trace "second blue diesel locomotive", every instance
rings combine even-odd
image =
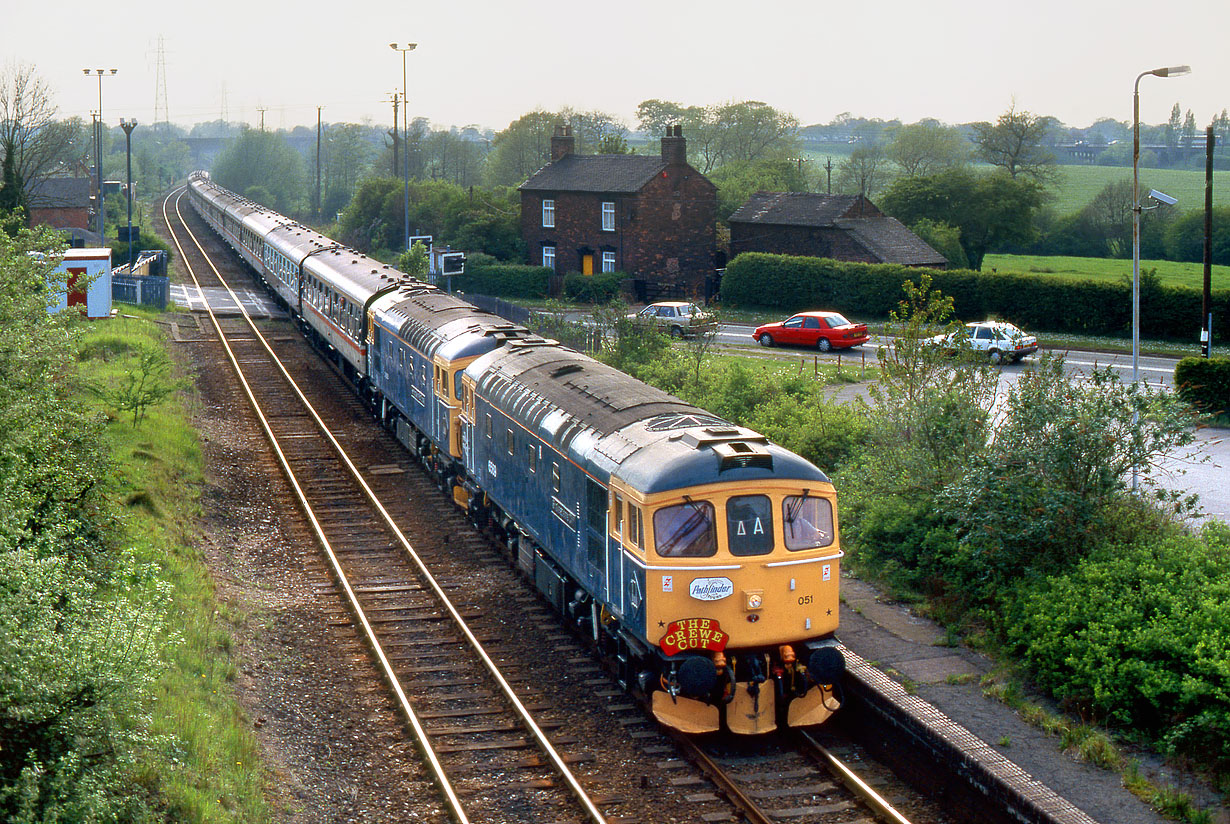
[[[477,524],[493,529],[545,598],[616,663],[624,684],[645,691],[659,720],[685,732],[757,733],[824,722],[838,706],[843,663],[836,640],[841,552],[833,486],[818,468],[764,438],[362,255],[225,190],[198,172],[189,181],[190,198],[199,213],[248,262],[323,352],[346,374],[384,425],[434,473],[437,481]]]

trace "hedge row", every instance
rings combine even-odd
[[[1195,407],[1210,414],[1225,414],[1230,411],[1230,359],[1224,358],[1207,359],[1194,357],[1188,357],[1179,361],[1175,370],[1175,383],[1182,398]]]
[[[1032,330],[1099,335],[1129,335],[1131,331],[1131,290],[1128,284],[1068,281],[1017,274],[979,272],[968,270],[929,271],[934,287],[953,298],[956,316],[969,321],[998,316]],[[825,308],[865,317],[887,317],[902,298],[901,282],[919,278],[922,270],[891,264],[865,264],[818,258],[744,252],[727,266],[721,285],[722,299],[730,304],[776,308],[787,312]],[[1147,337],[1199,339],[1202,296],[1198,290],[1147,285],[1141,291],[1141,334]],[[1218,341],[1230,341],[1230,290],[1219,290],[1212,295],[1213,327]]]
[[[509,298],[543,299],[550,295],[550,279],[553,273],[549,268],[522,264],[479,263],[468,265],[465,274],[453,277],[453,289],[460,291]]]

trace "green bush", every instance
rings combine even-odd
[[[567,297],[577,301],[589,303],[607,303],[619,295],[621,281],[626,277],[623,273],[612,272],[589,275],[584,275],[580,273],[570,273],[564,276],[564,292]]]
[[[954,300],[955,316],[968,320],[996,317],[1010,320],[1030,330],[1099,335],[1125,335],[1131,332],[1131,291],[1128,283],[1075,282],[1016,274],[964,270],[928,271],[935,287]],[[903,281],[920,279],[923,270],[892,264],[866,264],[807,257],[745,253],[730,261],[722,281],[722,299],[734,305],[772,307],[787,313],[807,309],[828,308],[863,317],[885,317],[898,306]],[[1141,333],[1151,338],[1190,338],[1200,316],[1201,294],[1195,289],[1155,286],[1142,290]],[[1230,289],[1213,293],[1214,326],[1220,340],[1230,340]]]
[[[1223,770],[1230,766],[1230,639],[1230,579],[1225,572],[1230,561],[1230,528],[1212,521],[1199,536],[1173,536],[1129,546],[1104,546],[1066,574],[1036,580],[1024,586],[1005,623],[1008,636],[1037,682],[1073,707],[1109,722],[1151,733],[1172,752],[1190,755]]]
[[[476,255],[467,260],[466,272],[462,275],[453,277],[453,290],[499,297],[512,298],[544,299],[549,296],[552,271],[548,268],[521,264],[507,264],[491,262],[490,258]]]
[[[1215,358],[1209,359],[1189,357],[1180,360],[1175,369],[1175,384],[1181,397],[1196,408],[1208,414],[1225,415],[1230,409],[1230,358]]]

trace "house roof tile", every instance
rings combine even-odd
[[[848,217],[861,217],[861,204],[865,203],[874,211],[874,206],[858,195],[832,195],[798,192],[758,192],[750,196],[748,201],[730,216],[729,221],[762,224],[807,226],[833,226],[836,219]],[[871,213],[878,215],[878,210]]]
[[[839,219],[834,222],[837,227],[850,233],[857,241],[882,262],[916,266],[944,266],[947,262],[945,257],[935,250],[895,218],[887,217],[872,218]]]
[[[543,167],[519,187],[524,191],[573,191],[603,193],[632,193],[638,191],[666,166],[661,157],[629,155],[578,155],[570,154]]]

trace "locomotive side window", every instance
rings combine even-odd
[[[768,496],[762,495],[731,496],[726,505],[727,537],[730,552],[736,556],[764,555],[772,551],[774,544],[772,517],[772,505]]]
[[[787,496],[783,501],[783,526],[786,548],[792,551],[828,546],[832,544],[834,539],[833,516],[832,504],[828,499],[804,495],[802,496]]]
[[[490,413],[486,414],[485,429],[485,434],[488,439],[492,439],[493,435],[493,426],[492,417]]]
[[[639,508],[630,502],[627,504],[627,543],[635,546],[643,551],[644,547],[643,518],[642,514]]]
[[[506,432],[506,447],[509,455],[513,455],[515,451],[515,439],[513,430],[510,427]]]
[[[707,557],[716,554],[716,536],[714,507],[709,501],[686,501],[685,503],[660,509],[653,514],[655,546],[658,554],[664,557]]]
[[[537,461],[537,453],[534,444],[528,444],[528,465],[530,473],[536,473]]]
[[[610,519],[610,533],[616,536],[622,536],[624,527],[624,518],[623,501],[620,495],[613,492],[611,496]]]
[[[559,492],[561,488],[560,477],[560,472],[558,463],[552,463],[552,488],[554,492]]]

